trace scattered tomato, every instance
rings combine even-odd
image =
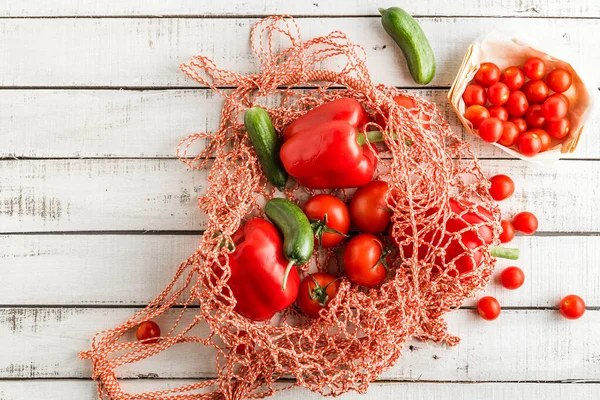
[[[477,105],[472,105],[467,108],[464,115],[467,120],[469,120],[475,129],[478,129],[481,123],[484,120],[490,117],[490,114],[487,108]]]
[[[466,106],[477,105],[485,106],[487,99],[486,89],[482,86],[477,84],[469,84],[466,88],[462,96],[463,101],[464,101]]]
[[[560,93],[567,91],[570,87],[572,83],[572,78],[571,74],[567,71],[559,68],[552,71],[547,75],[546,80],[548,87],[555,92]]]
[[[523,271],[519,268],[515,266],[506,267],[502,272],[500,277],[502,285],[507,289],[512,290],[518,289],[524,283],[525,277]]]
[[[312,318],[318,318],[320,310],[327,308],[328,304],[335,296],[339,290],[340,280],[334,276],[326,273],[316,272],[318,273],[310,274],[304,278],[299,287],[299,293],[296,302],[297,305],[304,314]]]
[[[350,215],[353,222],[358,227],[360,231],[368,233],[380,233],[385,231],[391,219],[391,211],[387,205],[386,196],[388,188],[387,182],[379,180],[374,180],[357,190],[351,200],[350,207]]]
[[[499,237],[501,243],[507,243],[513,240],[514,237],[516,232],[514,227],[510,221],[506,220],[502,220],[501,223],[502,231]]]
[[[551,138],[547,132],[542,129],[533,129],[532,132],[534,132],[541,140],[542,145],[540,149],[540,153],[546,151],[550,148],[551,144]]]
[[[482,63],[474,77],[474,80],[480,85],[487,88],[494,84],[498,82],[500,78],[500,71],[498,67],[493,63],[486,62],[488,63]]]
[[[584,300],[579,296],[571,294],[561,300],[559,308],[560,312],[565,318],[573,320],[580,318],[585,313],[586,307]]]
[[[519,117],[524,115],[527,110],[529,106],[526,96],[522,91],[514,91],[510,93],[509,98],[505,105],[505,107],[510,115],[515,117]]]
[[[487,94],[489,102],[494,105],[499,106],[504,104],[507,102],[510,92],[509,88],[505,83],[497,82],[489,87]]]
[[[556,121],[547,121],[545,125],[545,129],[548,134],[552,137],[557,139],[561,139],[565,137],[569,134],[570,128],[570,122],[568,118],[563,118]]]
[[[526,121],[522,118],[518,117],[513,117],[515,118],[510,118],[509,121],[514,123],[518,128],[519,129],[519,133],[523,133],[527,131],[527,125]]]
[[[520,153],[526,156],[530,157],[535,155],[540,152],[542,146],[542,142],[540,137],[533,132],[529,131],[520,135],[517,141],[517,146]]]
[[[534,104],[530,106],[525,114],[525,119],[528,127],[533,128],[539,128],[543,126],[545,121],[542,115],[541,110],[541,105],[537,104]]]
[[[536,217],[532,212],[524,211],[517,214],[513,217],[512,223],[514,227],[518,232],[529,235],[535,233],[538,228],[538,221]]]
[[[501,106],[489,106],[488,109],[490,117],[498,118],[499,119],[503,121],[507,121],[508,119],[508,113],[505,107]]]
[[[490,321],[495,320],[500,315],[501,309],[499,302],[493,297],[489,296],[485,296],[479,300],[477,308],[479,315],[484,319]]]
[[[509,147],[513,145],[516,141],[519,135],[519,129],[515,123],[511,122],[503,122],[503,132],[501,137],[498,141],[498,143],[504,146]]]
[[[304,205],[304,211],[310,222],[315,234],[315,243],[321,247],[326,248],[335,246],[341,243],[345,238],[349,230],[350,224],[350,213],[345,203],[337,197],[329,194],[320,194],[310,198]]]
[[[523,68],[524,73],[529,79],[534,80],[538,80],[542,79],[545,73],[545,64],[540,58],[534,57],[529,59],[524,63]]]
[[[489,191],[492,198],[497,201],[501,201],[506,199],[510,197],[514,192],[515,188],[514,183],[512,179],[506,175],[498,174],[499,175],[492,176],[489,180],[491,184]]]
[[[361,286],[372,287],[379,285],[384,281],[388,273],[389,251],[377,237],[369,233],[365,233],[354,237],[348,244],[344,252],[343,259],[345,271],[350,281]]]
[[[563,118],[567,115],[568,109],[568,104],[564,100],[559,97],[551,97],[546,100],[543,104],[541,109],[542,115],[547,121],[556,121]]]
[[[479,136],[485,141],[490,143],[497,142],[501,138],[503,131],[503,121],[497,118],[491,117],[484,120],[480,125],[478,131]]]
[[[161,332],[160,328],[155,322],[151,321],[145,321],[139,325],[136,331],[136,337],[138,341],[145,341],[145,343],[154,343],[158,342]],[[154,339],[155,340],[149,340]]]
[[[530,104],[541,103],[548,97],[549,91],[548,87],[544,81],[540,80],[533,80],[528,82],[524,85],[523,90]]]
[[[523,72],[519,67],[515,66],[511,66],[503,71],[500,78],[500,82],[506,84],[508,88],[512,91],[519,90],[523,85],[525,81],[525,76]]]

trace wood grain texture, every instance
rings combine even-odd
[[[0,106],[5,112],[0,113],[0,133],[3,145],[0,149],[0,157],[70,158],[77,157],[159,157],[174,158],[175,148],[182,138],[193,132],[213,132],[218,128],[223,101],[221,96],[207,89],[191,90],[174,89],[145,91],[129,90],[0,90]],[[483,158],[508,158],[508,154],[466,133],[448,103],[446,90],[435,90],[423,89],[411,91],[436,104],[452,126],[453,131],[472,144],[475,154]],[[600,159],[600,138],[594,133],[600,130],[600,118],[592,118],[575,153],[566,155],[565,158]],[[275,98],[268,98],[265,104],[275,105]],[[204,142],[198,142],[194,149],[201,149]]]
[[[0,292],[0,305],[28,305],[33,306],[41,304],[64,305],[146,305],[171,281],[177,265],[195,251],[199,238],[193,235],[14,235],[0,237],[0,269],[4,282],[19,282],[14,285],[6,285]],[[600,236],[574,236],[522,237],[516,238],[509,246],[521,248],[521,258],[517,261],[498,260],[496,276],[508,265],[519,265],[526,273],[525,285],[517,291],[504,290],[497,282],[497,276],[484,293],[496,297],[504,307],[555,307],[562,296],[573,292],[583,296],[588,306],[600,307],[600,281],[598,277],[596,260],[600,259]],[[475,301],[467,301],[465,305],[474,305]]]
[[[488,0],[473,2],[465,0],[449,2],[434,2],[424,1],[399,3],[394,0],[367,1],[355,0],[301,0],[289,2],[235,0],[224,2],[217,2],[206,0],[179,0],[166,2],[159,0],[147,0],[141,3],[131,0],[114,0],[98,2],[83,2],[76,0],[56,0],[50,1],[22,0],[18,2],[4,0],[0,2],[0,16],[141,16],[224,16],[267,15],[285,13],[295,15],[328,16],[338,16],[365,15],[378,16],[377,7],[401,6],[411,14],[426,16],[513,16],[548,17],[600,17],[600,6],[593,0],[577,0],[566,2],[555,0],[529,0],[525,2],[517,0],[505,1],[501,3]]]
[[[483,320],[473,310],[460,310],[448,315],[450,331],[462,338],[461,344],[450,349],[445,346],[412,341],[402,357],[393,368],[381,375],[381,379],[392,380],[463,381],[524,381],[597,380],[600,373],[600,340],[596,333],[600,327],[600,311],[589,309],[584,317],[576,321],[567,321],[556,311],[520,310],[505,310],[498,320],[491,323]],[[91,362],[76,359],[78,352],[89,347],[91,336],[100,330],[116,326],[135,313],[134,309],[96,309],[10,308],[0,310],[0,354],[0,378],[67,378],[88,377],[91,373]],[[134,378],[152,376],[163,378],[195,378],[215,375],[214,359],[215,353],[207,347],[187,343],[175,346],[149,359],[119,368],[119,376]],[[157,324],[168,327],[177,315],[177,309],[157,319]],[[189,310],[181,322],[192,321],[193,310]],[[206,327],[196,327],[196,334],[206,335]]]
[[[366,394],[350,393],[337,398],[341,400],[363,400],[367,399],[390,400],[421,400],[444,399],[481,400],[481,399],[498,400],[515,398],[542,399],[589,399],[596,398],[600,390],[597,384],[589,383],[454,383],[454,384],[411,382],[407,383],[373,383]],[[7,400],[33,399],[41,393],[45,393],[55,399],[95,399],[97,394],[97,384],[90,380],[47,380],[4,381],[0,383],[0,399]],[[174,379],[170,380],[135,379],[123,381],[122,388],[131,393],[168,389],[197,382],[193,380]],[[317,400],[323,397],[302,388],[294,388],[283,392],[277,393],[268,399],[277,400]]]
[[[110,230],[201,230],[205,225],[205,217],[197,207],[195,198],[205,192],[206,170],[190,170],[177,160],[147,160],[96,159],[92,160],[72,160],[0,161],[3,177],[0,187],[0,232],[87,231]],[[490,175],[505,173],[514,179],[517,189],[514,196],[501,204],[507,218],[524,209],[534,212],[540,220],[539,232],[600,232],[600,215],[596,211],[600,196],[600,163],[564,160],[552,166],[537,167],[520,160],[482,160],[484,171]]]
[[[209,56],[221,68],[234,70],[241,73],[257,73],[259,65],[249,46],[248,34],[256,19],[173,19],[12,19],[3,21],[0,34],[0,86],[81,86],[138,87],[167,86],[199,86],[178,70],[179,64],[198,54]],[[527,37],[543,39],[567,49],[573,55],[568,59],[578,65],[585,65],[595,72],[594,79],[598,80],[598,69],[593,67],[600,65],[600,41],[596,40],[598,21],[586,19],[469,18],[418,18],[427,33],[437,60],[437,75],[431,84],[435,86],[449,86],[454,79],[469,44],[477,37],[493,27]],[[411,78],[400,50],[382,28],[378,18],[342,18],[328,20],[326,24],[320,18],[308,18],[297,21],[306,39],[340,30],[347,33],[350,39],[362,45],[367,51],[369,68],[374,81],[403,86],[417,86]],[[323,63],[323,67],[339,68],[341,60],[337,58]],[[283,43],[277,41],[275,48]]]

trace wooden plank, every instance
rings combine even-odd
[[[393,368],[382,374],[381,379],[393,380],[460,381],[524,381],[597,380],[600,373],[599,339],[596,333],[600,327],[600,310],[588,310],[584,317],[576,321],[564,320],[557,311],[535,310],[505,310],[496,322],[483,321],[474,310],[461,310],[448,315],[450,331],[462,338],[461,344],[450,349],[445,346],[411,341],[412,350],[408,349]],[[91,336],[96,332],[119,324],[135,313],[133,309],[12,308],[0,310],[0,352],[3,356],[0,360],[0,378],[73,378],[90,377],[91,362],[77,360],[78,351],[89,348]],[[120,376],[134,378],[151,375],[161,378],[193,378],[213,376],[215,353],[205,347],[187,343],[175,346],[164,352],[133,365],[121,366],[118,371]],[[169,312],[156,320],[164,328],[170,326],[178,313]],[[183,321],[191,321],[193,310],[189,310]],[[196,329],[199,335],[207,335],[204,327]]]
[[[140,4],[134,0],[114,0],[99,2],[80,2],[76,0],[46,1],[24,0],[17,2],[2,0],[0,4],[0,16],[20,17],[43,16],[226,16],[236,16],[282,14],[321,16],[378,16],[377,6],[385,7],[398,6],[398,2],[393,0],[382,0],[376,3],[357,0],[300,1],[285,3],[262,0],[257,1],[237,0],[222,2],[183,0],[165,2],[158,0],[147,0]],[[578,0],[567,2],[555,0],[530,0],[526,2],[513,0],[500,3],[489,1],[471,2],[463,0],[451,2],[407,2],[399,4],[411,14],[425,16],[522,16],[541,17],[600,17],[600,8],[597,2],[590,0]]]
[[[206,171],[189,170],[177,160],[100,160],[68,160],[2,161],[3,176],[0,182],[0,232],[86,231],[109,230],[201,230],[205,225],[205,217],[197,210],[195,197],[205,191]],[[595,210],[600,194],[595,188],[600,187],[600,163],[564,160],[552,166],[536,167],[521,160],[482,160],[482,166],[489,175],[504,173],[512,177],[517,188],[514,196],[501,204],[508,217],[521,210],[534,211],[540,220],[539,232],[599,232],[600,216]],[[559,212],[555,210],[569,210],[569,212]]]
[[[0,304],[5,305],[140,305],[148,304],[170,282],[179,263],[195,251],[199,237],[192,235],[77,235],[13,235],[0,237],[0,268],[4,282],[14,282],[0,290]],[[504,290],[495,280],[486,289],[485,294],[495,296],[504,307],[555,307],[559,299],[568,293],[577,293],[584,297],[588,306],[600,307],[600,283],[598,277],[596,260],[600,259],[600,236],[573,236],[521,237],[516,238],[509,246],[521,248],[521,257],[519,261],[498,260],[497,274],[508,265],[518,265],[526,272],[526,281],[523,287],[515,291]],[[467,301],[466,305],[473,305],[475,301]]]
[[[384,400],[408,400],[455,399],[472,400],[491,399],[527,398],[532,400],[555,399],[590,399],[596,397],[600,389],[597,384],[591,383],[456,383],[429,383],[411,382],[409,383],[373,383],[365,396],[357,393],[348,393],[338,398],[342,400],[362,400],[369,398]],[[17,400],[34,398],[41,393],[47,393],[58,399],[70,398],[84,400],[97,398],[97,384],[90,380],[29,380],[3,381],[0,390],[0,400]],[[122,388],[131,394],[157,390],[170,389],[197,382],[193,380],[159,380],[137,379],[123,381]],[[303,388],[294,388],[268,397],[273,400],[304,400],[321,399],[322,397]]]
[[[0,123],[3,133],[3,145],[0,151],[0,157],[52,157],[174,157],[176,146],[183,137],[193,132],[211,132],[218,128],[223,101],[221,96],[209,90],[173,90],[132,91],[104,90],[0,90],[0,106],[5,112],[0,114]],[[446,100],[447,90],[412,90],[428,100],[435,102],[450,123],[454,131],[472,144],[476,155],[485,158],[507,158],[508,154],[466,133]],[[600,130],[600,119],[592,119],[583,136],[576,152],[565,156],[571,158],[600,159],[600,148],[598,136],[592,133]],[[198,143],[198,150],[204,143]]]
[[[247,37],[255,19],[84,19],[12,19],[4,21],[0,33],[0,86],[54,86],[67,87],[103,86],[116,87],[125,86],[138,87],[167,86],[171,87],[197,85],[178,70],[179,64],[198,54],[207,56],[214,60],[220,68],[231,69],[241,73],[257,73],[259,63],[251,51]],[[437,60],[437,75],[431,84],[435,86],[449,86],[455,77],[469,43],[481,34],[488,32],[491,26],[509,32],[517,32],[524,37],[539,38],[566,48],[574,54],[570,59],[580,65],[600,65],[600,42],[597,38],[597,21],[587,19],[473,18],[420,18],[419,22],[427,33]],[[308,18],[297,21],[306,39],[326,34],[334,30],[346,32],[351,40],[361,44],[367,51],[369,68],[374,81],[403,86],[417,86],[411,78],[400,50],[382,28],[378,18],[345,18],[333,19],[324,24],[321,18]],[[337,58],[322,65],[328,68],[340,68],[341,59]],[[277,41],[275,49],[283,43]]]

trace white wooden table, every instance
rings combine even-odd
[[[90,378],[91,363],[77,360],[78,351],[87,349],[94,332],[118,325],[157,294],[170,279],[178,263],[193,252],[205,221],[196,206],[195,197],[205,191],[205,172],[190,171],[173,157],[176,143],[190,132],[216,129],[222,99],[186,78],[177,67],[195,53],[212,57],[220,67],[251,73],[259,67],[248,46],[248,31],[258,17],[283,12],[295,15],[306,39],[339,28],[366,48],[373,80],[411,89],[439,104],[457,132],[463,132],[444,99],[469,42],[492,27],[544,37],[571,48],[575,59],[600,75],[600,3],[595,0],[537,0],[485,1],[414,1],[318,0],[283,2],[264,0],[209,1],[191,0],[108,0],[101,2],[18,0],[0,2],[0,399],[94,399],[97,392]],[[528,276],[523,288],[511,293],[492,283],[485,292],[497,297],[505,309],[499,319],[490,323],[478,318],[471,305],[448,316],[451,331],[464,339],[455,349],[414,341],[398,364],[369,389],[368,399],[511,399],[587,399],[600,398],[600,214],[600,118],[588,127],[576,153],[551,167],[533,167],[469,137],[489,174],[505,172],[516,180],[517,194],[501,206],[509,213],[525,209],[535,212],[541,221],[540,231],[532,237],[519,237],[513,242],[523,250],[519,264]],[[418,16],[438,59],[438,74],[428,89],[414,86],[400,52],[381,27],[376,7],[401,6]],[[211,353],[194,348],[163,355],[121,370],[127,389],[138,390],[167,387],[213,375]],[[573,322],[562,319],[556,310],[558,299],[571,292],[582,295],[590,308],[582,319]],[[319,398],[298,388],[278,395],[278,399]]]

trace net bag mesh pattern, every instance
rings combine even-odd
[[[488,183],[468,145],[450,131],[450,127],[433,104],[388,86],[374,84],[369,76],[364,49],[338,31],[303,42],[298,27],[292,17],[266,17],[251,29],[251,47],[261,63],[260,74],[244,75],[217,68],[210,59],[198,55],[180,67],[184,73],[222,95],[225,100],[218,130],[214,133],[195,133],[181,141],[177,156],[192,168],[207,171],[207,193],[198,199],[199,208],[207,215],[207,226],[195,253],[180,265],[168,286],[147,306],[118,327],[98,333],[81,357],[92,361],[101,399],[228,399],[261,398],[297,385],[325,395],[339,395],[351,390],[366,392],[368,385],[400,359],[403,347],[411,337],[455,344],[460,340],[449,333],[443,315],[485,286],[495,266],[486,244],[477,249],[462,248],[466,257],[480,256],[472,272],[458,275],[453,259],[436,268],[446,251],[443,241],[430,239],[462,233],[446,233],[445,222],[452,218],[462,218],[465,212],[481,214],[485,209],[493,235],[493,245],[498,243],[500,212],[486,191]],[[226,256],[229,246],[222,246],[250,216],[264,216],[261,205],[275,193],[266,182],[242,122],[243,112],[253,105],[265,106],[278,132],[312,108],[338,97],[355,97],[371,115],[386,115],[385,150],[379,151],[378,178],[388,181],[393,228],[390,232],[398,250],[388,278],[380,287],[366,290],[342,279],[339,292],[319,319],[306,319],[292,306],[268,322],[256,323],[233,312],[236,300],[227,294],[227,282],[230,272]],[[192,359],[190,375],[214,376],[180,387],[137,394],[125,392],[117,378],[120,368],[154,356],[177,346],[187,346],[189,357],[195,357],[194,346],[210,347],[210,366],[205,358]],[[131,333],[144,321],[157,319],[164,333],[157,342],[136,342]],[[313,255],[311,270],[329,270],[342,275],[343,269],[334,250]],[[289,183],[284,195],[293,202],[305,198],[314,191]],[[410,110],[397,105],[392,98],[400,93],[411,97],[418,107]],[[448,206],[450,199],[466,203],[465,210],[458,214]],[[350,192],[339,190],[332,192],[346,200]],[[191,154],[194,143],[205,149],[195,155]],[[465,225],[464,230],[478,231],[478,225]],[[382,128],[373,122],[368,129]]]

